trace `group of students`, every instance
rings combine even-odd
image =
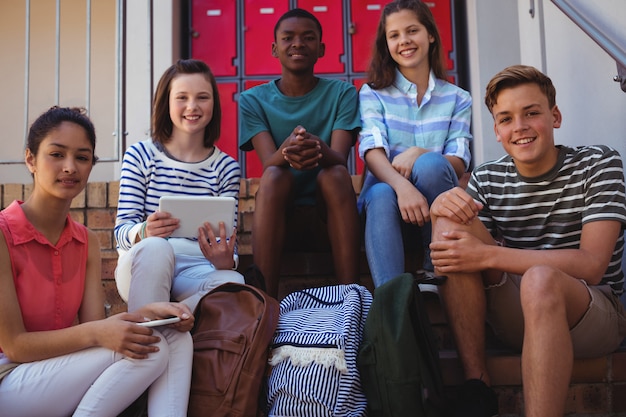
[[[526,416],[562,416],[574,357],[603,356],[616,348],[626,334],[626,316],[619,300],[624,280],[621,264],[626,208],[622,162],[618,152],[603,145],[572,148],[554,144],[553,130],[562,124],[551,79],[534,68],[515,64],[498,73],[487,86],[485,102],[494,117],[494,133],[508,155],[475,168],[466,189],[458,186],[460,177],[470,168],[471,95],[447,81],[440,36],[429,7],[418,0],[396,0],[383,7],[366,84],[358,91],[347,82],[316,77],[313,67],[324,52],[320,22],[301,8],[288,11],[276,22],[272,55],[281,61],[281,78],[240,94],[240,149],[257,152],[264,167],[257,194],[252,233],[253,258],[271,296],[277,296],[282,251],[296,223],[327,229],[338,283],[358,283],[362,222],[367,257],[375,288],[404,272],[405,243],[417,238],[425,251],[423,273],[449,277],[439,290],[467,380],[459,390],[457,416],[497,416],[498,405],[485,364],[485,320],[505,344],[521,351]],[[241,171],[237,162],[214,145],[220,135],[221,110],[216,81],[205,62],[182,59],[165,71],[157,86],[152,115],[152,138],[129,146],[123,157],[115,232],[120,254],[115,276],[119,292],[129,311],[106,318],[100,276],[100,246],[96,235],[70,217],[71,200],[84,190],[95,160],[95,127],[81,109],[53,107],[38,118],[29,129],[25,160],[35,185],[25,202],[16,201],[0,213],[0,410],[10,416],[116,416],[147,389],[149,416],[186,416],[191,371],[193,311],[202,295],[224,282],[245,282],[238,270],[237,233],[220,224],[218,237],[208,223],[199,228],[197,239],[169,238],[180,220],[157,210],[160,195],[214,195],[238,197]],[[361,193],[357,200],[347,166],[349,152],[357,141],[367,168]],[[149,329],[137,323],[170,316],[180,317],[179,323]]]

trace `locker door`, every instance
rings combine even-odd
[[[446,60],[448,70],[452,71],[456,69],[455,63],[453,59],[454,45],[452,16],[451,9],[451,0],[432,0],[427,2],[428,6],[429,6],[439,30],[442,43],[442,47]]]
[[[272,56],[271,51],[272,44],[274,40],[274,27],[278,19],[289,9],[288,0],[245,0],[244,11],[244,59],[245,75],[275,75],[281,73],[280,61]]]
[[[245,153],[245,159],[246,163],[245,176],[247,178],[260,178],[263,173],[263,165],[255,151],[250,151]]]
[[[351,36],[352,71],[357,73],[362,72],[366,72],[369,64],[372,49],[375,38],[379,18],[384,5],[389,1],[385,0],[350,0],[351,13],[350,15],[351,23],[348,29]]]
[[[344,57],[345,52],[343,28],[344,27],[342,2],[335,0],[298,0],[298,7],[307,10],[316,16],[321,24],[323,33],[322,40],[325,44],[325,56],[319,59],[315,68],[315,73],[341,73],[345,72]]]
[[[222,112],[221,132],[220,137],[216,144],[221,150],[238,160],[238,107],[234,97],[238,90],[237,83],[232,82],[226,83],[218,83],[218,88],[220,101]]]
[[[237,56],[236,4],[233,0],[192,0],[192,30],[191,57],[202,60],[208,64],[216,77],[223,76],[237,76],[237,68],[234,63]]]

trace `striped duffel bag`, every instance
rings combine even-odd
[[[362,390],[356,361],[362,337],[364,324],[372,301],[372,295],[365,287],[355,284],[306,289],[289,294],[280,303],[280,311],[277,329],[272,342],[269,362],[272,367],[269,377],[267,394],[269,415],[274,417],[295,416],[318,417],[367,416],[367,402]]]

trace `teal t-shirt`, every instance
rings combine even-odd
[[[278,148],[298,124],[309,132],[317,136],[326,143],[330,145],[331,134],[335,130],[351,131],[361,129],[357,92],[353,85],[341,80],[320,78],[316,87],[306,95],[295,97],[285,96],[279,90],[275,80],[252,88],[241,93],[239,100],[239,148],[245,151],[253,150],[251,139],[259,133],[265,131],[269,132]],[[293,170],[296,181],[296,200],[298,204],[314,204],[315,180],[319,169],[307,171]]]

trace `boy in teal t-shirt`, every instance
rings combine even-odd
[[[360,128],[356,88],[344,81],[318,78],[314,74],[315,62],[324,55],[321,24],[311,13],[301,9],[293,9],[281,16],[274,29],[275,41],[272,46],[272,55],[281,61],[281,78],[243,92],[239,98],[240,125],[239,136],[240,148],[245,151],[256,150],[264,168],[256,198],[252,235],[252,245],[254,261],[265,279],[268,293],[277,297],[281,255],[287,238],[289,218],[310,212],[299,208],[313,205],[328,230],[336,275],[340,283],[358,282],[359,224],[355,195],[347,165],[348,156]]]

